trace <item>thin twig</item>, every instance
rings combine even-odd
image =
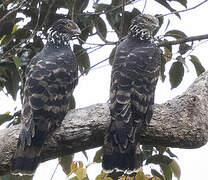
[[[92,70],[92,69],[100,64],[101,64],[109,59],[109,57],[107,58],[103,59],[105,60],[100,61],[89,68],[84,71],[86,72],[81,73],[79,77],[78,78],[78,79],[84,75],[87,71]]]
[[[48,22],[48,19],[52,8],[55,2],[56,1],[52,0],[50,2],[50,4],[48,8],[47,12],[45,16],[42,24],[39,29],[40,29],[48,23],[45,22]],[[45,29],[44,30],[45,32]]]
[[[103,44],[97,43],[87,43],[79,37],[77,38],[86,45],[91,45],[100,46],[109,45],[113,45],[117,44],[116,40],[115,42],[107,41],[105,44],[101,43]]]
[[[143,14],[147,4],[147,0],[145,0],[145,3],[143,8],[142,13]]]
[[[172,41],[162,42],[158,44],[161,48],[162,47],[169,45],[174,45],[188,42],[199,41],[204,39],[208,39],[208,34],[204,34],[206,35],[192,36],[188,37],[179,39],[174,41]]]
[[[55,174],[59,164],[58,162],[51,177],[50,180],[52,180]]]
[[[198,4],[197,5],[190,8],[178,11],[173,11],[173,12],[162,15],[159,15],[159,17],[163,17],[169,15],[177,13],[188,12],[186,11],[192,10],[199,7],[200,6],[207,2],[208,0],[206,0]]]
[[[38,12],[37,22],[35,27],[33,31],[33,36],[30,38],[34,38],[33,37],[37,31],[38,26],[40,17],[41,7],[41,2],[39,0],[38,5],[39,3]]]
[[[1,23],[9,16],[20,9],[24,4],[30,2],[26,0],[24,1],[23,1],[15,8],[10,11],[4,16],[0,19],[0,23]]]
[[[199,46],[203,44],[208,42],[208,38],[207,40],[201,42],[195,45],[190,51],[187,55],[187,57],[190,56],[193,51]]]
[[[72,3],[72,5],[71,18],[72,22],[74,19],[75,6],[76,0],[72,0],[73,5]]]
[[[122,14],[120,26],[120,37],[122,38],[123,31],[124,21],[124,7],[125,5],[124,0],[122,0]]]

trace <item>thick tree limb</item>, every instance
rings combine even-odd
[[[154,107],[154,114],[151,122],[144,132],[141,132],[141,136],[137,137],[141,143],[155,145],[183,148],[197,148],[204,145],[207,141],[208,137],[208,123],[207,119],[208,115],[208,72],[205,72],[189,87],[185,93],[163,104],[156,104]],[[41,155],[42,161],[55,158],[64,155],[74,153],[79,151],[96,147],[103,145],[103,141],[104,133],[109,124],[109,112],[107,104],[97,104],[81,109],[71,110],[67,115],[60,128],[48,140],[44,147],[43,153]],[[9,173],[10,162],[16,146],[20,126],[18,125],[0,131],[0,176]]]

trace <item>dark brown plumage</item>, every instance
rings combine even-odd
[[[42,147],[48,135],[54,131],[58,127],[59,127],[66,114],[69,103],[69,99],[78,81],[78,67],[73,53],[70,47],[69,41],[73,38],[72,37],[81,33],[79,27],[72,21],[65,19],[61,19],[54,23],[50,30],[48,37],[47,42],[42,51],[32,58],[26,70],[26,79],[24,93],[23,105],[21,115],[21,123],[22,127],[20,133],[16,152],[13,159],[11,169],[12,173],[33,174],[38,165],[41,159],[39,159]]]
[[[160,25],[158,21],[155,17],[148,15],[144,15],[142,14],[134,18],[129,29],[129,33],[125,40],[121,42],[118,46],[115,54],[111,77],[110,100],[110,108],[111,122],[104,141],[103,165],[104,171],[121,170],[130,173],[139,169],[139,162],[136,156],[136,150],[137,142],[135,138],[136,134],[140,132],[144,126],[150,122],[153,113],[152,108],[154,101],[154,97],[155,89],[159,74],[160,64],[160,56],[159,49],[153,42],[152,32]]]

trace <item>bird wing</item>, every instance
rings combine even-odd
[[[154,102],[154,95],[155,87],[157,82],[159,69],[159,63],[160,61],[158,51],[156,47],[152,45],[144,47],[142,46],[132,48],[120,45],[117,50],[115,57],[115,61],[113,67],[111,80],[110,107],[110,113],[112,118],[112,122],[110,127],[110,131],[114,139],[114,143],[118,145],[122,151],[126,150],[130,143],[134,143],[135,139],[135,134],[144,124],[144,122],[149,122],[152,116],[152,105]]]
[[[42,134],[42,136],[47,136],[49,132],[54,130],[59,127],[67,111],[68,104],[70,95],[72,95],[73,90],[77,82],[77,73],[76,68],[74,69],[69,68],[67,62],[61,61],[57,59],[62,57],[51,57],[49,56],[46,60],[42,57],[36,56],[32,60],[27,70],[26,75],[26,81],[24,91],[24,96],[22,112],[22,130],[20,134],[20,138],[21,144],[24,148],[25,142],[29,147],[31,144],[31,138],[38,134]],[[58,58],[54,61],[53,58]],[[42,138],[43,140],[46,138]]]

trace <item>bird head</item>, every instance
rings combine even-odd
[[[137,37],[141,39],[141,40],[150,39],[152,38],[153,34],[153,33],[159,26],[159,20],[154,16],[146,14],[141,14],[137,16],[131,21],[131,24],[129,30],[129,34],[133,37]]]
[[[69,41],[73,38],[71,37],[77,36],[81,34],[81,30],[80,29],[76,23],[68,19],[59,19],[53,24],[49,31],[49,35],[48,38],[49,42],[55,43],[56,44],[60,44],[69,45]]]

